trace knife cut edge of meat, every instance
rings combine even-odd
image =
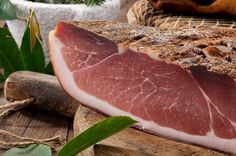
[[[179,156],[186,155],[192,155],[193,152],[197,156],[205,155],[210,156],[224,156],[224,154],[219,152],[208,149],[205,147],[201,147],[198,145],[188,144],[185,142],[181,142],[177,141],[172,138],[169,139],[153,135],[139,130],[133,127],[134,128],[129,128],[98,143],[98,144],[111,146],[135,151],[139,153],[139,152],[151,155],[181,155]],[[95,110],[82,105],[80,105],[75,115],[73,126],[74,128],[74,135],[80,134],[85,130],[99,121],[104,119],[108,116]],[[82,155],[87,156],[94,156],[94,148],[91,147],[82,152]],[[131,138],[133,139],[126,139]]]

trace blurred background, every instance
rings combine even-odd
[[[123,0],[122,4],[123,3],[124,3],[123,6],[125,7],[123,7],[120,15],[118,19],[118,20],[123,22],[127,22],[127,16],[126,15],[129,9],[132,5],[133,4],[137,1],[135,0]],[[3,27],[5,23],[2,21],[0,21],[0,27]]]
[[[4,22],[0,21],[0,26],[1,28],[4,24]]]

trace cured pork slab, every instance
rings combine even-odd
[[[171,61],[151,52],[141,53],[122,46],[118,46],[115,42],[94,33],[67,23],[59,22],[55,30],[50,33],[50,50],[51,60],[56,74],[62,86],[71,96],[85,105],[91,107],[109,115],[127,115],[139,121],[139,125],[142,129],[152,133],[179,140],[212,148],[231,153],[236,153],[236,83],[232,75],[233,71],[229,70],[224,72],[210,71],[207,65],[197,65],[187,66],[186,63],[175,63],[179,60]],[[168,44],[172,36],[166,32],[167,36],[160,35],[161,40],[166,40],[161,44]],[[195,29],[193,30],[186,30],[186,33],[193,31],[199,32]],[[182,36],[184,41],[186,36]],[[198,34],[201,36],[206,34]]]

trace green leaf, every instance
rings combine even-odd
[[[0,20],[13,20],[18,18],[16,12],[15,8],[14,7],[10,1],[11,0],[0,0]]]
[[[8,76],[8,75],[17,70],[23,70],[24,68],[22,64],[22,60],[20,52],[18,47],[14,39],[8,29],[2,28],[0,28],[0,68],[2,68],[3,72],[0,72],[4,74],[0,74],[0,83],[4,81]]]
[[[40,145],[36,144],[32,144],[34,145],[31,145],[25,148],[13,148],[7,151],[2,155],[4,156],[51,156],[52,154],[50,147],[46,145],[38,144]]]
[[[4,81],[4,79],[6,79],[9,74],[15,70],[11,63],[10,61],[9,63],[9,61],[2,51],[0,49],[0,60],[1,72],[1,76],[0,74],[1,81]],[[0,84],[1,83],[3,82],[0,82]]]
[[[34,48],[36,43],[37,38],[40,41],[42,41],[42,37],[41,37],[39,25],[35,14],[33,10],[30,10],[30,14],[28,22],[28,26],[30,29],[30,42],[31,52]]]
[[[31,54],[30,39],[30,31],[29,27],[27,27],[24,33],[22,40],[20,49],[22,57],[24,68],[26,70],[33,70],[33,62],[31,58]]]
[[[25,70],[40,72],[44,73],[45,71],[45,59],[43,54],[43,50],[41,44],[40,33],[38,23],[33,11],[31,9],[28,25],[23,36],[20,51],[21,49],[21,52],[23,63]]]
[[[87,148],[92,145],[104,139],[113,135],[118,132],[123,130],[136,123],[137,122],[128,117],[121,116],[117,116],[115,117],[111,117],[100,122],[89,128],[78,136],[73,139],[66,144],[59,152],[58,156],[73,156]]]
[[[37,38],[35,46],[32,53],[32,59],[34,68],[33,71],[44,73],[45,71],[45,60],[42,47],[40,42]]]

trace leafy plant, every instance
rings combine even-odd
[[[43,73],[52,74],[52,68],[50,62],[46,67],[45,63],[45,59],[43,54],[43,50],[41,44],[40,33],[38,23],[35,15],[33,11],[31,11],[27,27],[24,33],[21,45],[19,49],[14,39],[8,29],[2,28],[0,28],[0,68],[3,72],[0,72],[0,83],[1,83],[13,72],[20,70],[27,70],[39,72]]]
[[[57,4],[84,4],[89,6],[96,5],[100,5],[104,3],[106,1],[104,0],[29,0],[31,1],[44,3]]]
[[[93,126],[89,128],[78,136],[73,139],[66,144],[59,152],[58,156],[73,156],[79,153],[85,149],[98,142],[115,134],[136,123],[136,121],[128,117],[120,116],[114,116],[116,117],[111,117],[102,121],[99,122]]]
[[[31,11],[29,18],[28,25],[23,36],[22,43],[20,49],[24,69],[27,70],[39,72],[45,73],[45,63],[42,46],[41,45],[41,39],[40,35],[39,26],[35,15],[33,11]]]
[[[122,116],[118,116],[114,117],[111,117],[102,121],[99,122],[92,126],[76,137],[63,146],[61,150],[59,151],[58,156],[73,156],[79,153],[89,147],[104,139],[105,139],[123,130],[136,123],[136,121],[128,117]],[[3,154],[3,156],[33,156],[51,156],[50,154],[51,152],[49,147],[45,145],[32,145],[26,148],[13,148]]]
[[[10,20],[17,19],[18,17],[17,15],[14,7],[10,1],[11,0],[1,0],[0,3],[0,20]]]
[[[20,51],[15,41],[11,35],[8,29],[1,28],[0,31],[0,66],[2,73],[1,71],[0,78],[0,83],[4,81],[8,76],[10,74],[15,71],[19,70],[23,70],[23,66],[21,56]]]

